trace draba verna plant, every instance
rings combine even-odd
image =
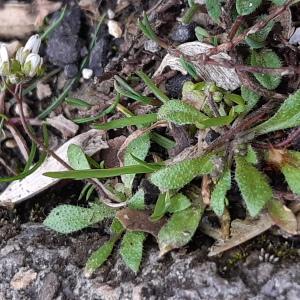
[[[115,76],[114,86],[116,95],[112,105],[100,116],[77,121],[108,132],[130,127],[129,135],[118,153],[119,167],[109,168],[89,157],[77,145],[69,145],[67,162],[63,161],[48,148],[46,129],[43,143],[39,141],[23,117],[23,127],[41,153],[51,155],[68,169],[62,172],[48,172],[43,175],[53,178],[87,180],[80,196],[91,202],[83,207],[72,205],[60,205],[51,211],[44,222],[46,226],[63,234],[73,233],[108,219],[110,238],[88,258],[85,274],[90,275],[105,262],[119,243],[119,252],[125,264],[135,272],[139,270],[143,254],[143,246],[148,234],[153,235],[157,241],[161,255],[184,246],[192,239],[204,216],[213,215],[218,218],[225,239],[230,238],[230,229],[224,230],[232,218],[231,211],[235,204],[230,197],[239,188],[240,202],[248,219],[254,220],[261,216],[266,216],[288,234],[298,234],[296,214],[288,205],[287,200],[300,198],[300,152],[291,147],[299,134],[300,118],[300,90],[288,94],[281,94],[280,86],[287,75],[299,74],[299,68],[286,66],[281,56],[267,42],[280,16],[299,1],[251,1],[237,0],[229,7],[226,0],[206,0],[206,9],[214,24],[214,30],[198,26],[195,30],[198,41],[212,46],[207,52],[196,55],[187,55],[164,37],[160,37],[146,15],[137,23],[145,37],[176,57],[180,66],[189,74],[191,79],[184,82],[180,99],[171,99],[156,78],[152,79],[142,70],[125,79],[120,75]],[[9,89],[22,106],[21,86],[31,79],[41,74],[43,60],[38,54],[40,39],[35,35],[19,50],[14,58],[9,58],[4,46],[0,47],[0,70],[5,88]],[[235,69],[242,86],[234,91],[224,90],[215,83],[202,80],[198,74],[198,64]],[[181,128],[195,143],[175,156],[167,155],[177,144],[168,134],[167,129]],[[146,192],[140,184],[142,176],[160,191],[154,202],[147,201]],[[181,22],[189,23],[200,5],[190,0]],[[143,109],[144,114],[136,115],[120,103],[120,99],[137,102]],[[102,116],[114,113],[115,109],[124,114],[125,118],[116,118],[104,123],[97,122]],[[229,60],[215,59],[217,53],[239,53],[240,45],[243,49],[242,54]],[[33,157],[18,179],[28,175],[40,162],[33,164]],[[272,180],[270,170],[284,179],[279,189]],[[147,88],[147,94],[133,87],[138,80]],[[206,142],[204,138],[208,132],[214,132],[217,137],[212,141]],[[85,101],[77,100],[73,103],[84,107]],[[261,13],[261,7],[268,7],[268,14]],[[225,32],[223,37],[214,32]],[[153,143],[159,150],[152,150]],[[229,23],[224,19],[230,17]]]

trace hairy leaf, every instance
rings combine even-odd
[[[167,210],[169,211],[167,212],[173,213],[181,211],[191,206],[191,202],[188,197],[181,193],[178,193],[176,194],[170,198],[170,204]]]
[[[299,166],[297,167],[287,164],[288,165],[284,165],[281,169],[282,173],[283,173],[288,184],[288,185],[293,193],[300,195],[300,170]]]
[[[184,160],[175,164],[166,167],[156,172],[151,175],[151,182],[157,186],[162,190],[175,189],[179,189],[183,187],[190,182],[196,177],[198,176],[207,174],[211,172],[213,168],[213,165],[211,161],[211,155],[206,155],[199,158],[192,159],[188,160]]]
[[[266,204],[272,197],[272,190],[265,177],[251,164],[243,157],[237,156],[236,159],[236,172],[235,177],[244,200],[245,200],[248,210],[251,216],[255,216],[263,209]]]
[[[274,4],[280,6],[278,5],[283,5],[286,1],[287,0],[271,0]]]
[[[253,91],[249,89],[244,86],[242,86],[241,89],[241,94],[242,98],[246,101],[246,105],[245,112],[246,113],[252,110],[258,102],[261,97],[261,96],[256,93]]]
[[[236,8],[239,15],[248,15],[252,13],[261,5],[262,1],[263,0],[236,0]]]
[[[279,201],[279,200],[272,199],[268,202],[267,206],[268,212],[271,218],[274,222],[277,225],[282,229],[287,232],[291,234],[296,234],[297,232],[297,220],[293,212]]]
[[[258,163],[258,159],[257,154],[251,145],[248,145],[247,150],[246,160],[250,163],[255,165],[256,164]]]
[[[141,189],[140,189],[132,196],[130,200],[128,200],[128,207],[133,208],[131,209],[142,210],[145,208],[144,197],[145,199],[145,194],[143,190]]]
[[[259,134],[263,134],[268,133],[273,131],[286,129],[298,126],[300,125],[300,89],[297,92],[287,98],[283,103],[275,115],[263,123],[254,128],[255,133],[259,135]]]
[[[278,68],[282,66],[281,60],[280,59],[277,54],[273,51],[268,49],[264,49],[260,51],[254,51],[254,49],[251,53],[251,66],[263,67],[272,68]],[[258,73],[254,73],[255,78],[259,81],[262,86],[270,90],[276,89],[279,85],[281,81],[281,76],[277,75],[266,74]]]
[[[171,100],[161,106],[158,112],[158,118],[160,119],[169,121],[179,125],[191,124],[200,123],[208,118],[207,116],[197,110],[196,108],[189,104],[179,100]]]
[[[122,258],[124,262],[133,272],[137,273],[142,259],[143,249],[143,244],[146,237],[145,233],[141,232],[128,232],[130,231],[126,232],[122,240],[120,252]]]
[[[214,22],[219,23],[221,14],[221,1],[219,0],[206,0],[206,7],[210,17],[211,17]]]
[[[68,148],[67,153],[69,163],[73,169],[78,170],[82,170],[91,168],[85,154],[81,148],[80,147],[80,146],[74,144],[70,144]]]
[[[46,226],[60,233],[68,234],[82,229],[101,221],[106,218],[110,218],[114,216],[114,211],[106,206],[102,204],[98,204],[90,208],[86,208],[70,205],[61,205],[53,209],[43,223]]]
[[[160,251],[160,255],[163,255],[168,252],[175,248],[179,248],[185,245],[190,241],[194,234],[199,224],[203,211],[201,208],[190,207],[185,210],[178,212],[173,214],[168,222],[163,226],[158,235],[158,240]]]
[[[103,264],[108,258],[111,254],[114,247],[116,241],[112,239],[102,245],[99,249],[92,253],[87,262],[85,268],[85,273],[86,277],[90,277],[93,272],[98,268],[103,265]]]
[[[138,159],[143,160],[145,159],[148,153],[150,146],[150,137],[148,133],[146,133],[132,141],[128,146],[125,151],[124,156],[124,166],[128,166],[135,165],[137,161],[131,156],[133,155],[138,158]],[[135,175],[136,174],[129,174],[125,175],[122,175],[121,177],[124,184],[126,188],[131,189]]]
[[[264,28],[257,32],[248,36],[246,39],[246,41],[249,46],[254,49],[258,49],[263,47],[265,46],[265,42],[275,23],[274,21],[270,21]],[[265,18],[265,16],[261,16],[257,21],[259,21]]]
[[[225,200],[227,191],[231,188],[231,174],[230,170],[226,170],[221,177],[217,183],[212,193],[211,198],[211,206],[214,212],[219,216],[223,215],[225,207]]]

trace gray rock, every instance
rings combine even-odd
[[[180,74],[178,74],[171,78],[166,82],[166,90],[171,98],[178,99],[180,99],[182,96],[182,90],[183,84],[187,81],[193,80],[191,79],[193,78],[189,75],[183,75],[179,73]]]
[[[151,245],[147,245],[141,270],[137,276],[126,268],[120,257],[114,254],[101,269],[96,272],[92,278],[84,278],[82,267],[91,250],[96,250],[102,243],[98,228],[93,232],[83,232],[69,236],[60,235],[46,229],[42,225],[24,224],[19,234],[7,239],[5,244],[0,250],[0,299],[39,299],[43,300],[60,299],[78,299],[99,300],[114,299],[118,300],[147,299],[170,299],[174,300],[191,299],[249,299],[253,300],[278,299],[299,299],[300,293],[300,262],[284,263],[274,265],[259,262],[242,264],[238,274],[234,277],[229,279],[223,278],[218,274],[216,263],[203,259],[206,253],[204,248],[184,255],[179,251],[160,259],[157,249]],[[37,274],[36,279],[24,289],[12,289],[10,283],[13,277],[22,270],[34,270]]]
[[[184,43],[196,40],[195,31],[195,27],[196,27],[194,23],[189,23],[191,24],[177,24],[174,28],[171,33],[171,38],[174,42],[183,43]]]
[[[108,27],[103,27],[101,31],[100,32],[99,37],[91,53],[90,58],[89,64],[88,68],[93,70],[94,76],[101,76],[104,72],[104,68],[108,62],[108,54],[110,47],[110,43],[111,39],[108,33],[107,28]]]
[[[81,45],[78,34],[80,29],[81,21],[81,12],[79,7],[76,4],[69,9],[67,14],[64,19],[61,23],[53,32],[50,36],[48,42],[46,52],[49,58],[49,61],[53,64],[62,67],[69,64],[74,64],[79,60],[80,56]]]
[[[78,66],[75,64],[69,64],[64,67],[64,73],[66,77],[66,78],[70,79],[75,77],[78,73],[79,69],[78,71]]]

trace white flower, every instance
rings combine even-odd
[[[24,48],[24,51],[28,51],[32,53],[37,54],[39,50],[41,43],[41,39],[38,34],[31,36],[27,42]]]
[[[37,74],[41,67],[43,63],[43,60],[38,54],[32,53],[28,55],[25,61],[23,68],[24,74],[30,77],[34,77]]]
[[[9,57],[7,49],[5,46],[6,45],[1,44],[0,47],[0,75],[2,76],[6,76],[9,72]]]

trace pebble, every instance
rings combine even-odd
[[[37,273],[32,269],[25,271],[21,269],[20,271],[15,274],[10,283],[11,287],[16,290],[23,289],[27,288],[36,278],[37,277]]]
[[[109,34],[113,36],[115,38],[120,38],[122,36],[122,32],[123,33],[119,23],[117,21],[113,20],[108,20],[107,24],[108,28],[108,30]]]
[[[205,138],[205,142],[208,144],[210,144],[221,135],[217,132],[211,129],[210,129],[207,134]]]
[[[169,96],[172,98],[176,99],[180,99],[182,95],[182,90],[183,84],[187,81],[193,80],[192,79],[190,75],[183,75],[179,73],[167,81],[165,86]]]
[[[144,48],[147,52],[148,51],[152,53],[155,53],[159,51],[160,50],[160,46],[154,41],[150,40],[146,40],[144,44]]]
[[[195,27],[196,27],[194,23],[189,23],[191,24],[179,24],[175,26],[171,33],[171,38],[174,42],[183,43],[196,40],[195,31]]]
[[[37,83],[36,90],[37,98],[40,100],[42,100],[46,98],[51,96],[52,94],[52,92],[49,84],[45,84],[40,81]]]
[[[107,10],[107,15],[109,19],[113,19],[115,16],[115,12],[110,9]]]
[[[66,77],[66,78],[70,79],[75,77],[78,73],[78,66],[75,64],[69,64],[64,67],[64,73]]]
[[[93,71],[92,69],[84,68],[82,71],[82,77],[87,80],[91,78],[93,75]]]

